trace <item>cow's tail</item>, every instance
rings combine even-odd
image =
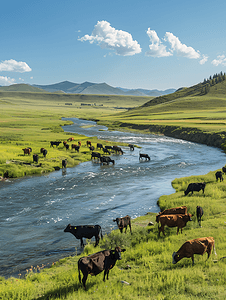
[[[81,284],[81,280],[80,267],[80,258],[78,261],[78,273],[79,281]]]
[[[103,239],[102,229],[100,225],[100,231],[101,239]]]

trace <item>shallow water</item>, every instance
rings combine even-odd
[[[79,126],[95,125],[95,122],[73,119],[74,125],[64,126],[64,130],[115,141],[117,143],[124,142],[140,145],[142,149],[135,148],[134,152],[123,146],[124,155],[112,155],[116,165],[102,166],[98,163],[92,162],[83,163],[74,168],[68,168],[64,175],[60,170],[47,175],[30,177],[2,182],[0,184],[0,275],[6,277],[21,274],[32,265],[46,265],[63,257],[80,253],[80,241],[75,239],[73,235],[62,232],[69,222],[73,225],[100,224],[104,234],[117,227],[112,219],[128,214],[133,218],[145,214],[149,211],[158,213],[157,199],[164,194],[170,194],[174,192],[171,182],[174,178],[202,174],[218,169],[225,165],[225,154],[219,149],[202,145],[162,136],[119,132],[108,132],[104,126],[95,126],[88,128],[83,128]],[[149,154],[151,162],[139,161],[139,151]]]

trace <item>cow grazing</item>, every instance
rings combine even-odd
[[[91,141],[87,141],[87,143],[86,141],[87,147],[92,146],[91,143]]]
[[[132,233],[131,229],[131,220],[130,216],[126,215],[125,217],[119,218],[114,219],[113,222],[116,222],[119,229],[122,234],[124,227],[125,229],[125,234],[127,230],[127,226],[129,226],[130,228],[130,233]]]
[[[159,223],[159,217],[162,215],[180,214],[187,214],[187,207],[185,206],[180,206],[182,207],[178,207],[164,210],[164,211],[158,213],[160,214],[156,215],[156,222]]]
[[[148,154],[144,154],[140,153],[139,156],[139,160],[145,158],[145,159],[150,161],[150,156]]]
[[[201,228],[201,218],[203,215],[203,208],[199,206],[197,206],[196,209],[196,214],[198,223]]]
[[[73,141],[74,139],[75,138],[71,137],[66,140],[68,141]]]
[[[41,152],[45,158],[47,154],[47,150],[45,148],[41,148],[40,150],[40,154]]]
[[[113,147],[111,146],[106,145],[105,148],[106,149],[110,151],[113,151]]]
[[[78,141],[78,144],[81,148],[81,141]]]
[[[72,144],[71,147],[72,150],[75,149],[75,151],[79,152],[80,146],[75,144]]]
[[[65,146],[66,150],[69,150],[69,144],[66,143],[64,146]]]
[[[114,166],[115,162],[115,161],[109,157],[105,156],[101,156],[103,157],[100,157],[100,161],[102,164],[106,164],[109,165],[110,161]]]
[[[103,145],[101,143],[97,143],[97,149],[103,149]]]
[[[96,159],[96,158],[99,159],[101,158],[101,154],[97,152],[92,152],[91,157],[92,160],[93,158]]]
[[[195,191],[200,192],[198,191],[203,190],[203,194],[205,189],[206,183],[204,182],[200,183],[190,183],[187,188],[185,192],[184,191],[185,196],[188,195],[188,194],[190,191],[193,195],[193,191]]]
[[[113,146],[112,148],[113,152],[114,150],[116,154],[123,154],[124,153],[122,149],[121,148],[117,146]]]
[[[223,173],[220,171],[217,171],[215,174],[216,180],[217,182],[219,178],[221,183],[222,180],[223,182]]]
[[[33,157],[33,163],[38,163],[39,158],[38,154],[34,154]]]
[[[51,141],[50,143],[50,147],[53,147],[55,145],[57,148],[61,142],[62,141]]]
[[[213,237],[203,237],[205,238],[200,238],[187,241],[182,245],[178,251],[173,253],[172,258],[173,256],[173,264],[175,264],[183,258],[190,258],[191,256],[192,261],[193,266],[194,264],[194,254],[196,254],[203,255],[206,251],[208,255],[207,259],[208,259],[211,253],[213,247],[215,250],[215,242]]]
[[[67,159],[63,159],[65,160],[62,160],[62,168],[66,168],[67,164]]]
[[[222,172],[225,173],[226,173],[226,167],[222,167]]]
[[[24,152],[24,156],[26,154],[30,155],[30,154],[32,151],[32,149],[28,147],[21,150],[25,151]]]
[[[96,241],[95,246],[95,248],[98,244],[100,239],[99,234],[101,234],[101,238],[103,238],[101,226],[99,225],[91,225],[77,226],[73,226],[69,224],[68,225],[64,230],[64,232],[69,232],[73,234],[77,239],[80,239],[81,243],[81,247],[84,247],[83,238],[87,238],[90,239],[94,236]]]
[[[133,150],[134,152],[134,145],[130,144],[128,146],[132,152]]]
[[[95,276],[104,271],[104,275],[103,280],[104,282],[107,274],[107,281],[109,278],[109,270],[113,268],[115,265],[117,260],[121,260],[121,252],[127,251],[124,249],[119,248],[121,247],[117,247],[113,250],[104,250],[88,256],[80,258],[78,262],[79,282],[81,283],[81,278],[80,271],[81,271],[83,275],[82,282],[85,289],[86,289],[86,281],[89,273],[93,276]]]
[[[91,151],[95,150],[94,146],[91,146],[89,147],[90,151]]]
[[[182,232],[182,228],[185,227],[188,221],[192,221],[191,216],[191,214],[186,214],[182,215],[161,215],[159,218],[159,222],[161,225],[162,226],[158,227],[159,233],[158,235],[160,236],[161,231],[165,237],[164,228],[165,226],[172,227],[177,227],[177,236],[179,232],[179,229],[181,229],[181,234]]]

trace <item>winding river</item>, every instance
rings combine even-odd
[[[104,234],[117,227],[112,219],[128,214],[133,218],[150,212],[158,212],[157,200],[161,195],[174,193],[171,182],[176,177],[204,174],[222,167],[225,163],[225,154],[219,149],[163,136],[113,131],[108,131],[106,127],[100,126],[93,122],[73,118],[74,125],[64,126],[64,130],[90,136],[96,136],[101,139],[115,141],[116,144],[122,142],[136,144],[142,147],[142,153],[147,153],[151,158],[151,162],[139,161],[139,153],[140,149],[136,148],[131,152],[128,147],[122,147],[125,153],[119,156],[112,155],[116,165],[102,166],[98,163],[89,161],[72,168],[68,168],[65,174],[59,171],[45,175],[5,181],[0,183],[0,276],[8,277],[26,273],[26,269],[38,265],[48,265],[59,259],[70,255],[74,255],[80,252],[80,242],[74,238],[71,234],[62,232],[69,222],[74,225],[100,224]]]

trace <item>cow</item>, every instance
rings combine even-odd
[[[158,213],[160,214],[156,215],[156,222],[159,223],[159,217],[162,215],[180,214],[187,214],[187,207],[185,206],[180,206],[182,207],[178,207],[164,210],[164,211]]]
[[[130,144],[128,146],[132,152],[133,150],[134,152],[134,145]]]
[[[92,152],[91,156],[91,160],[93,157],[95,159],[96,158],[100,159],[101,158],[101,154],[97,152]]]
[[[172,255],[173,259],[173,264],[175,264],[183,258],[190,258],[191,256],[192,261],[192,265],[194,265],[194,254],[196,254],[203,255],[206,251],[208,255],[207,259],[208,259],[211,253],[213,247],[215,251],[215,242],[213,237],[202,237],[204,238],[199,238],[187,241],[182,245],[178,251],[173,253]]]
[[[112,221],[115,222],[116,222],[119,229],[122,234],[124,227],[125,229],[125,234],[127,230],[127,226],[131,227],[130,228],[130,233],[132,233],[131,226],[131,220],[130,216],[126,215],[125,217],[117,218]]]
[[[101,156],[100,158],[100,162],[104,164],[105,162],[108,166],[110,162],[114,165],[115,163],[115,161],[109,157],[105,156]]]
[[[55,145],[57,148],[61,142],[62,141],[51,141],[50,143],[50,147],[53,147]]]
[[[67,143],[67,141],[63,141],[63,142],[64,147]]]
[[[101,143],[97,143],[97,149],[103,149],[103,145]]]
[[[187,188],[185,192],[184,191],[185,196],[188,195],[188,194],[190,191],[193,195],[193,191],[195,191],[200,192],[198,191],[202,190],[204,194],[204,192],[206,184],[205,182],[200,182],[202,183],[190,183]]]
[[[220,171],[217,171],[215,174],[216,180],[217,182],[219,178],[221,183],[222,180],[223,182],[223,173]]]
[[[226,173],[226,167],[222,167],[222,172],[225,173]]]
[[[158,235],[160,236],[161,231],[165,237],[164,228],[165,226],[172,227],[177,227],[177,236],[179,232],[179,229],[181,229],[181,234],[182,232],[182,228],[185,227],[188,221],[192,221],[191,216],[193,215],[189,214],[186,214],[182,215],[162,215],[159,217],[159,221],[161,225],[162,226],[158,227],[159,232]]]
[[[196,209],[196,214],[198,223],[201,228],[201,218],[203,215],[203,208],[199,206],[197,206]]]
[[[108,145],[107,146],[106,144],[105,149],[112,151],[113,151],[113,147]]]
[[[87,141],[87,143],[86,141],[87,147],[91,146],[91,141]]]
[[[85,289],[86,291],[86,281],[89,273],[93,276],[95,276],[104,271],[104,275],[103,280],[104,282],[107,274],[107,281],[109,278],[109,270],[113,268],[115,265],[117,260],[121,260],[121,252],[127,251],[125,250],[127,249],[122,249],[116,246],[114,250],[104,250],[85,257],[83,257],[78,260],[78,265],[79,281],[81,284],[81,278],[80,271],[81,271],[83,275],[82,282]]]
[[[41,148],[40,150],[40,154],[41,152],[45,158],[47,154],[47,150],[45,148]]]
[[[72,150],[75,149],[75,151],[79,152],[80,146],[75,144],[72,144],[71,147]]]
[[[75,138],[71,137],[66,140],[68,141],[73,141],[74,139]]]
[[[109,150],[105,147],[102,149],[104,153],[106,153],[110,155],[110,154]]]
[[[78,141],[78,144],[81,148],[81,141]]]
[[[38,154],[34,154],[33,157],[33,163],[36,162],[34,163],[38,163],[39,158]]]
[[[86,238],[91,239],[94,235],[95,239],[95,248],[98,244],[100,239],[99,234],[101,234],[101,238],[103,239],[102,230],[100,225],[91,225],[77,226],[73,226],[70,224],[68,224],[66,228],[65,227],[64,232],[69,232],[73,234],[77,239],[80,239],[81,243],[81,247],[84,247],[83,238]]]
[[[91,151],[95,150],[94,146],[89,146],[90,151]]]
[[[117,146],[113,146],[112,149],[112,150],[116,152],[116,154],[123,154],[124,153],[122,149],[121,148]]]
[[[69,150],[69,144],[66,143],[64,146],[65,146],[66,150]]]
[[[65,160],[62,160],[62,168],[66,168],[67,164],[67,159],[63,159]]]
[[[24,156],[26,154],[30,155],[31,151],[32,151],[31,148],[25,148],[21,150],[25,151],[24,152]]]
[[[150,156],[148,154],[144,154],[140,153],[139,156],[139,160],[145,158],[145,159],[150,161]]]

